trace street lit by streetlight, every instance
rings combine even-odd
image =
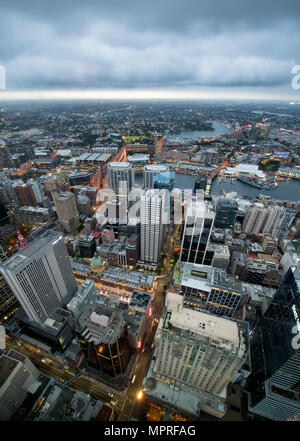
[[[143,391],[141,390],[139,391],[138,391],[137,395],[137,399],[140,400],[142,399],[143,395]]]

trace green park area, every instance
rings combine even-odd
[[[260,170],[269,171],[276,171],[280,168],[280,164],[281,165],[279,160],[272,160],[266,161],[267,160],[260,162],[259,167]]]

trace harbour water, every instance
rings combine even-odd
[[[211,193],[212,194],[215,192],[221,194],[223,190],[226,192],[236,192],[240,195],[246,195],[254,199],[260,194],[268,196],[272,199],[278,200],[295,201],[300,201],[300,180],[289,179],[284,182],[279,183],[278,187],[269,190],[256,188],[242,182],[238,181],[232,182],[231,180],[225,181],[218,177],[213,181]]]
[[[219,136],[224,134],[231,130],[230,126],[224,123],[217,121],[209,121],[213,124],[214,131],[188,131],[173,135],[166,135],[165,137],[168,141],[172,141],[174,142],[178,141],[191,140],[195,141],[200,139],[202,138]]]
[[[238,181],[225,180],[218,177],[213,180],[211,194],[216,193],[223,195],[223,190],[226,192],[235,192],[241,196],[246,195],[254,199],[260,194],[268,196],[272,199],[279,200],[294,201],[300,201],[300,180],[289,179],[284,182],[279,183],[278,187],[268,190],[252,187],[242,182]],[[176,183],[175,187],[183,189],[194,189],[194,184],[197,178],[197,175],[192,175],[176,173],[175,177]],[[143,178],[142,174],[137,174],[135,177],[135,183],[142,185],[143,183]]]

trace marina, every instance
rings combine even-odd
[[[235,178],[216,177],[212,182],[211,195],[215,193],[222,195],[234,192],[241,196],[245,196],[249,198],[256,199],[261,194],[275,200],[292,201],[300,201],[300,181],[293,179],[286,179],[285,182],[273,183],[271,188],[260,187],[256,188]],[[196,180],[199,175],[194,173],[190,174],[176,173],[175,178],[176,182],[175,187],[183,189],[194,189],[194,185]],[[143,177],[141,173],[134,176],[136,184],[143,185]]]

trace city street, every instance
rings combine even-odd
[[[122,393],[114,392],[89,375],[85,373],[70,383],[70,387],[89,394],[94,398],[102,401],[115,409],[118,413],[120,421],[128,421],[138,408],[139,400],[144,399],[141,393],[142,389],[142,383],[147,371],[153,352],[152,345],[159,321],[163,313],[165,298],[165,286],[169,284],[172,274],[170,264],[173,254],[173,248],[174,238],[178,231],[178,225],[172,235],[168,235],[166,239],[164,251],[168,253],[164,261],[164,265],[161,271],[161,275],[157,277],[156,281],[157,285],[153,298],[152,328],[145,341],[143,350],[137,356],[134,369],[131,378],[134,378],[134,382],[129,382],[127,390]],[[67,366],[55,359],[55,356],[35,346],[24,341],[20,342],[19,338],[7,335],[6,342],[7,349],[12,348],[20,352],[29,357],[32,361],[43,374],[56,378],[61,384],[71,379],[74,375]]]

